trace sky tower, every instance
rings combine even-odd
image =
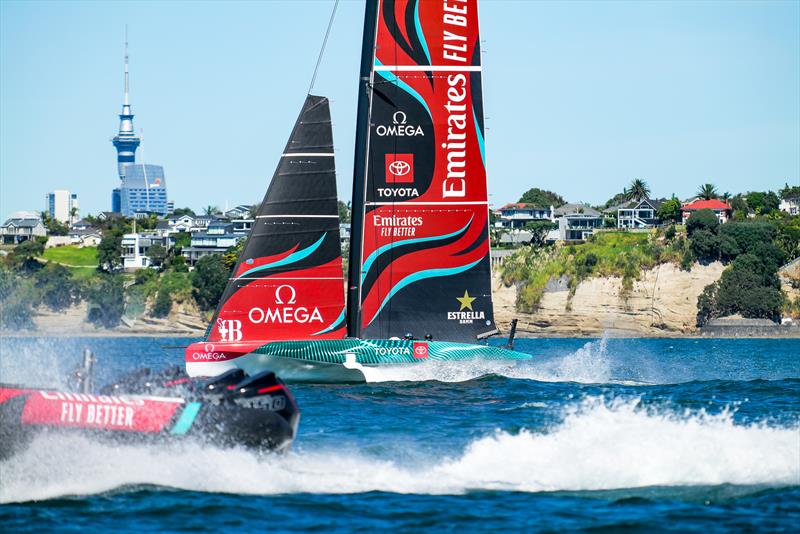
[[[134,131],[133,120],[133,115],[129,101],[129,64],[128,49],[127,26],[126,27],[125,49],[124,62],[124,100],[122,111],[119,116],[120,120],[119,133],[113,138],[112,142],[117,151],[118,171],[121,180],[124,176],[124,166],[135,163],[135,153],[141,141]]]

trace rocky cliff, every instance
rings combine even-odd
[[[498,324],[505,333],[513,317],[519,318],[518,329],[519,334],[559,336],[593,336],[605,334],[624,336],[664,336],[694,333],[698,296],[706,286],[719,278],[724,268],[721,263],[716,262],[706,266],[696,264],[689,273],[672,264],[664,264],[642,273],[640,281],[635,281],[630,291],[623,291],[621,278],[592,278],[580,283],[571,299],[566,284],[549,283],[537,312],[528,314],[515,312],[516,286],[506,287],[498,277],[494,278],[495,315]]]

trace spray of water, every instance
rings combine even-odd
[[[600,490],[660,486],[681,486],[726,484],[783,486],[800,485],[800,422],[791,426],[771,426],[767,424],[735,424],[730,410],[713,416],[701,411],[675,411],[642,407],[638,400],[607,400],[594,396],[568,407],[561,422],[544,432],[499,432],[474,440],[463,450],[402,463],[392,459],[380,459],[342,450],[296,450],[282,456],[261,456],[242,450],[223,450],[191,442],[162,447],[120,446],[97,443],[82,437],[61,438],[43,436],[26,451],[1,464],[0,502],[42,500],[67,495],[88,495],[144,485],[199,491],[253,494],[389,492],[427,494],[459,494],[473,490],[501,490],[531,492]]]
[[[490,375],[527,380],[590,383],[601,383],[618,382],[622,383],[637,382],[626,378],[615,378],[612,373],[613,361],[608,351],[608,339],[604,337],[598,340],[589,342],[573,353],[557,358],[540,359],[536,358],[526,361],[496,361],[480,359],[454,362],[444,361],[431,361],[408,366],[388,366],[371,369],[367,377],[367,382],[406,381],[425,381],[462,382]]]

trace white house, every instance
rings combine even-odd
[[[782,211],[794,216],[800,214],[800,198],[795,197],[793,198],[785,198],[781,199],[779,206],[780,211]]]

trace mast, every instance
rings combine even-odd
[[[366,186],[367,151],[368,135],[370,124],[370,106],[375,47],[377,36],[378,0],[366,0],[359,83],[359,96],[357,114],[352,202],[351,207],[351,233],[349,253],[347,289],[347,336],[352,337],[360,337],[360,282],[363,248],[363,229]]]

